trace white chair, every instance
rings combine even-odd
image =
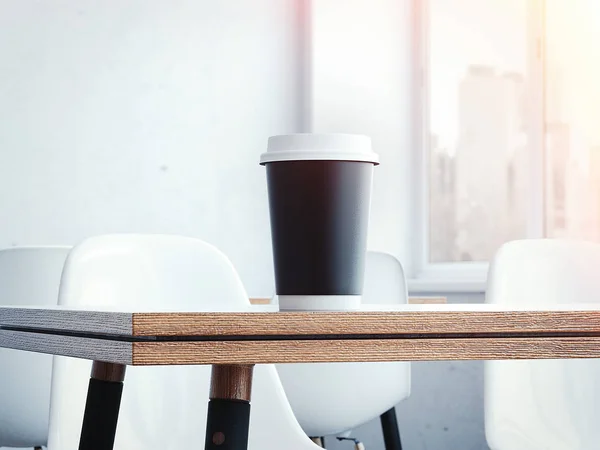
[[[98,309],[161,311],[253,311],[241,281],[228,259],[214,247],[196,239],[173,236],[147,235],[107,235],[88,239],[73,249],[66,263],[60,287],[59,303],[65,306]],[[203,446],[211,368],[207,366],[163,366],[159,367],[127,367],[114,449],[119,450],[177,450]],[[252,392],[249,449],[309,449],[318,448],[305,435],[295,419],[273,366],[265,365],[255,367]],[[49,450],[74,450],[78,448],[91,362],[56,356],[53,372],[50,425]]]
[[[485,363],[485,427],[488,444],[492,450],[597,450],[600,446],[600,360],[567,360],[491,361]],[[489,269],[486,303],[530,307],[538,309],[559,304],[592,303],[600,303],[600,245],[584,242],[553,240],[514,241],[504,245],[497,253]]]
[[[52,356],[8,349],[0,349],[0,365],[3,369],[0,373],[0,447],[40,447],[47,444],[51,378]],[[13,306],[26,305],[48,306],[57,304],[59,284],[64,262],[71,247],[17,247],[0,250],[0,304]]]
[[[410,395],[410,362],[385,362],[387,363],[283,364],[276,366],[290,403],[298,421],[306,433],[312,437],[318,437],[343,434],[347,435],[348,431],[381,415]],[[401,264],[396,258],[389,254],[377,252],[367,252],[364,288],[362,302],[366,305],[389,305],[406,304],[408,300],[406,281]]]

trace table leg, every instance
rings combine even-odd
[[[246,450],[248,445],[248,436],[250,413],[250,402],[252,383],[253,365],[213,365],[212,370],[205,443],[205,450]]]
[[[398,427],[396,412],[394,407],[393,407],[387,411],[380,416],[381,424],[384,438],[385,448],[387,450],[402,450],[400,435]]]
[[[79,445],[79,450],[112,450],[113,448],[121,399],[126,366],[117,364],[94,361],[92,367]]]

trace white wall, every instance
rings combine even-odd
[[[233,261],[252,296],[273,294],[271,255],[264,169],[256,163],[269,135],[303,130],[357,132],[370,135],[383,163],[376,169],[369,239],[370,248],[391,252],[409,264],[410,172],[410,18],[409,1],[325,0],[311,4],[311,30],[300,40],[301,0],[237,0],[232,2],[115,0],[107,1],[62,1],[4,0],[0,7],[0,246],[53,243],[74,244],[87,236],[109,232],[153,232],[182,234],[203,238],[219,246]],[[301,60],[310,57],[307,72]],[[300,51],[309,46],[308,56]]]
[[[0,4],[0,246],[53,243],[73,244],[90,235],[109,232],[143,232],[174,233],[200,237],[217,245],[232,259],[252,295],[270,295],[273,289],[270,242],[264,168],[257,163],[269,135],[298,131],[299,91],[298,13],[295,0],[176,1],[120,0],[103,1],[57,0],[50,1],[4,0]]]

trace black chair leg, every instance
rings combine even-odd
[[[391,408],[391,409],[382,414],[380,417],[384,440],[385,448],[387,450],[402,450],[402,448],[400,436],[395,409],[396,408]]]
[[[79,445],[79,450],[113,450],[124,380],[125,370],[124,365],[94,361],[88,391]]]

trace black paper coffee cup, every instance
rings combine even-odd
[[[346,310],[359,308],[362,293],[373,173],[374,165],[378,164],[377,154],[372,153],[370,139],[366,136],[331,134],[299,134],[270,137],[267,152],[262,155],[260,163],[266,165],[276,290],[281,310]]]

